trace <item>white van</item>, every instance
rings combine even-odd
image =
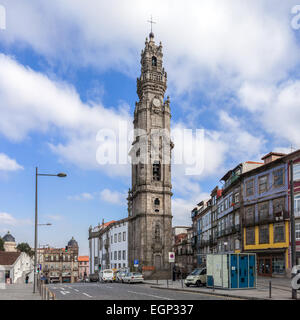
[[[115,277],[114,273],[112,269],[105,269],[100,272],[100,281],[103,282],[112,282],[114,281],[114,277]]]

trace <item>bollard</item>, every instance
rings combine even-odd
[[[183,280],[181,275],[181,285],[183,289]]]
[[[168,282],[168,278],[167,281],[167,289],[169,287]]]
[[[157,286],[158,284],[158,278],[157,280]]]
[[[271,300],[272,296],[271,294],[272,290],[272,285],[270,280],[269,282],[269,297]]]

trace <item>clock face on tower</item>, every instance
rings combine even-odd
[[[155,108],[156,107],[160,107],[161,103],[159,99],[158,98],[154,98],[152,102]]]

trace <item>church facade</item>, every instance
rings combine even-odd
[[[163,67],[162,44],[156,45],[154,39],[154,35],[151,31],[149,42],[146,37],[145,47],[141,54],[141,74],[137,81],[137,92],[139,100],[136,104],[134,114],[134,139],[130,153],[132,162],[132,185],[128,195],[128,213],[129,217],[128,232],[128,265],[134,269],[134,261],[138,262],[139,269],[144,272],[145,278],[165,278],[170,275],[169,253],[172,247],[172,224],[171,201],[172,192],[171,177],[171,151],[173,144],[170,139],[170,121],[171,117],[169,96],[165,99],[165,92],[167,88],[167,74]]]

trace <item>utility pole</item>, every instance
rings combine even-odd
[[[291,209],[290,214],[290,223],[291,243],[291,259],[292,269],[296,264],[296,255],[295,236],[295,225],[294,206],[294,190],[293,171],[293,160],[291,160],[289,164],[290,164],[290,197],[291,201],[290,205]],[[297,299],[297,290],[293,289],[292,290],[292,299]],[[292,274],[292,279],[295,275]]]

